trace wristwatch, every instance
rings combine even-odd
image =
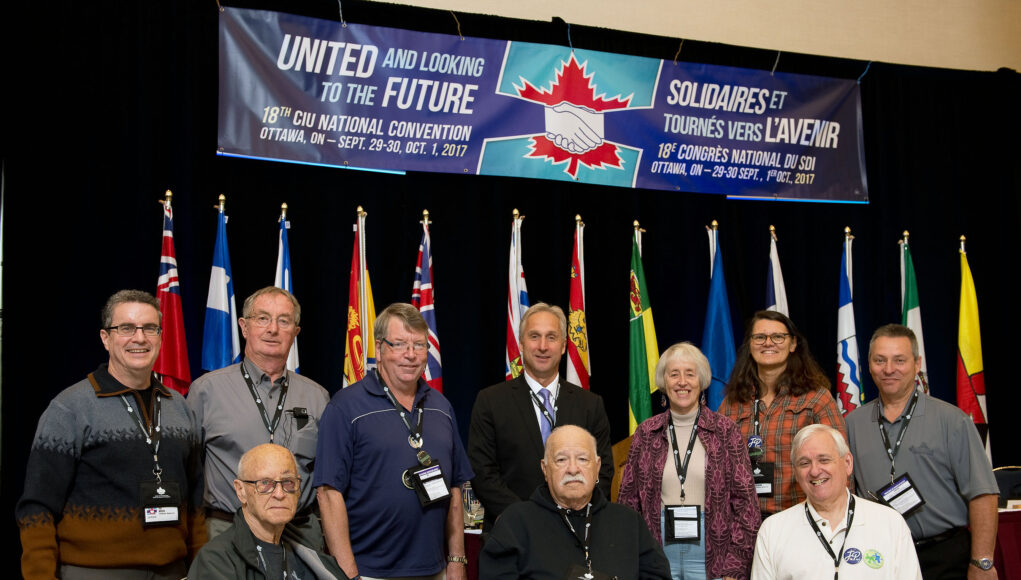
[[[447,561],[453,563],[459,563],[463,564],[467,566],[468,560],[466,556],[447,556]]]
[[[970,564],[977,567],[982,570],[989,570],[993,568],[994,564],[992,560],[988,558],[982,558],[978,559],[971,559]]]

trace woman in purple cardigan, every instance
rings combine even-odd
[[[617,500],[641,513],[654,537],[662,543],[674,578],[748,578],[760,519],[760,513],[745,442],[734,422],[710,410],[700,401],[702,392],[711,382],[710,364],[700,350],[686,341],[672,346],[663,353],[656,368],[656,385],[669,399],[670,409],[643,422],[634,433]]]

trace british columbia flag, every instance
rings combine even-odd
[[[442,393],[442,376],[440,347],[438,337],[434,305],[434,294],[430,235],[428,227],[428,212],[422,221],[423,233],[419,248],[415,278],[413,286],[411,302],[420,312],[428,325],[428,337],[429,347],[427,363],[423,376],[428,385]]]

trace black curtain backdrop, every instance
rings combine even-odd
[[[36,422],[51,398],[107,359],[98,337],[99,311],[106,297],[122,287],[155,291],[161,242],[163,191],[173,189],[177,252],[192,373],[199,376],[202,328],[214,239],[217,195],[227,195],[228,234],[238,308],[246,295],[273,282],[280,203],[288,202],[294,285],[304,313],[299,341],[302,371],[334,393],[341,385],[353,222],[358,204],[367,210],[367,252],[377,309],[410,298],[423,208],[431,211],[437,318],[443,358],[444,391],[454,406],[464,436],[477,390],[502,380],[508,248],[512,208],[524,213],[523,260],[531,299],[566,305],[574,215],[586,221],[587,293],[594,391],[604,397],[615,441],[627,436],[628,274],[633,219],[645,227],[644,266],[661,350],[680,340],[701,341],[708,286],[708,248],[704,225],[718,219],[735,334],[740,337],[746,318],[764,306],[769,224],[776,225],[792,317],[804,331],[818,361],[835,376],[838,277],[844,226],[854,232],[854,305],[863,365],[872,329],[900,318],[898,238],[908,228],[917,273],[933,395],[954,402],[960,276],[957,238],[964,233],[978,293],[994,464],[1021,464],[1013,414],[1021,398],[1009,379],[1017,332],[1015,235],[1021,221],[1019,163],[1021,77],[1013,71],[973,72],[913,67],[782,53],[777,71],[861,79],[863,120],[870,203],[865,205],[729,201],[722,196],[628,189],[525,179],[421,173],[394,175],[217,157],[217,5],[208,2],[48,3],[45,11],[10,15],[3,24],[7,83],[3,92],[4,200],[2,458],[3,509],[10,527]],[[352,22],[457,35],[457,25],[449,12],[345,0],[343,17]],[[681,40],[572,25],[568,32],[575,47],[672,60]],[[464,35],[567,45],[568,27],[562,22],[535,22],[457,13]],[[686,40],[680,60],[770,70],[777,52]],[[243,3],[338,21],[335,1]],[[866,368],[862,378],[869,400],[876,394]]]

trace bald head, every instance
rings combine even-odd
[[[242,456],[238,465],[237,477],[234,481],[235,490],[241,505],[242,514],[252,533],[263,542],[278,544],[284,528],[296,513],[301,481],[293,454],[287,448],[269,443],[254,447]]]
[[[243,480],[250,479],[254,477],[251,473],[255,465],[261,465],[265,464],[281,470],[289,469],[296,474],[297,470],[296,462],[292,453],[285,447],[271,443],[267,443],[256,446],[241,456],[237,469],[237,478]]]

